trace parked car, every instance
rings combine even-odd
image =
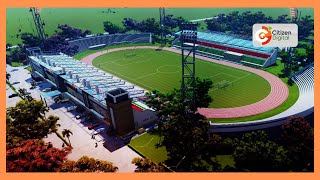
[[[97,129],[93,134],[96,135],[106,130],[104,129],[106,128],[101,128]]]
[[[43,92],[47,92],[51,91],[51,88],[46,88],[41,91]]]
[[[100,123],[95,123],[93,124],[88,126],[88,129],[91,130],[101,125]]]
[[[86,113],[80,113],[82,114],[78,114],[76,117],[76,119],[79,119],[86,116]]]
[[[69,106],[71,107],[67,107],[67,111],[71,111],[75,110],[77,106]]]
[[[19,95],[17,94],[12,94],[7,97],[11,98],[16,97]]]

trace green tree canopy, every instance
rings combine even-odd
[[[104,30],[110,34],[123,33],[124,31],[122,28],[116,25],[109,21],[105,21],[104,23],[103,21]]]
[[[287,122],[282,126],[283,132],[281,137],[281,141],[284,147],[287,151],[288,149],[287,160],[289,164],[289,170],[296,171],[313,171],[314,163],[314,136],[312,128],[309,123],[305,121],[304,117],[291,117],[288,122]]]
[[[267,172],[283,171],[284,163],[286,163],[286,151],[280,146],[276,142],[270,141],[268,136],[265,131],[257,131],[255,132],[247,133],[242,136],[237,143],[237,146],[233,154],[234,159],[236,168],[241,171]]]
[[[68,160],[64,162],[61,166],[58,171],[61,172],[115,172],[119,169],[117,167],[113,165],[113,163],[106,161],[96,159],[87,157],[88,156],[82,156],[81,158],[76,161],[72,161]]]
[[[166,172],[166,168],[162,165],[160,164],[158,165],[153,162],[149,159],[137,157],[132,160],[132,164],[135,164],[137,166],[135,170],[135,172]]]
[[[39,100],[33,100],[29,101],[27,100],[23,100],[18,102],[15,107],[11,107],[7,109],[7,113],[8,117],[12,118],[7,125],[7,132],[6,136],[7,140],[7,146],[10,146],[18,140],[21,139],[41,139],[46,136],[46,135],[56,131],[58,126],[57,121],[60,119],[56,116],[45,117],[45,114],[48,110],[48,108],[44,106],[43,102]]]

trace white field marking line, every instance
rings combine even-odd
[[[252,74],[250,73],[248,73],[248,74],[233,81],[230,82],[233,83],[238,81]],[[213,91],[218,90],[218,88],[214,88],[210,90],[209,91],[209,92]],[[218,82],[219,83],[214,83],[214,85],[220,83]],[[223,72],[223,74],[224,74],[224,73]],[[221,82],[221,81],[220,80],[220,82]]]
[[[139,58],[143,59],[141,58],[147,58],[146,55],[155,53],[152,51],[148,53],[146,53],[142,52],[142,54],[138,53],[137,53],[138,55],[130,59],[130,61],[134,61],[136,58],[141,59]],[[124,65],[124,66],[133,64],[138,63],[148,62],[153,58],[149,58],[146,60],[135,62],[123,64],[120,65]],[[124,57],[123,59],[115,61],[114,63],[119,64],[118,61],[120,61],[126,58]]]
[[[219,73],[206,77],[201,77],[204,78],[211,78],[218,75],[222,74],[224,73]]]
[[[147,77],[148,76],[158,74],[160,72],[154,72],[156,73],[152,73],[145,75],[139,77],[134,79],[135,80],[136,80]]]
[[[125,66],[133,64],[144,63],[148,62],[154,58],[148,58],[148,59],[140,61],[132,62],[133,63],[120,64],[122,65],[120,66]],[[115,62],[113,63],[118,64],[120,65],[119,63]]]
[[[182,68],[178,65],[163,65],[158,67],[157,68],[157,72],[167,74],[172,74],[177,73],[182,71]],[[168,66],[172,66],[170,67],[174,66],[172,67],[177,67],[180,69],[178,71],[172,72],[162,72],[158,69],[164,67],[165,67]]]
[[[147,77],[147,76],[154,75],[159,73],[168,74],[172,74],[181,72],[181,68],[180,71],[172,72],[160,72],[158,69],[162,67],[168,66],[170,65],[163,65],[165,66],[160,66],[157,68],[157,72],[148,74],[146,75],[135,78],[134,80],[136,80]],[[174,66],[176,65],[171,65]]]
[[[148,145],[154,138],[151,138],[145,145],[139,146],[135,146],[138,147],[144,147]]]
[[[126,78],[122,80],[124,80],[127,81],[132,84],[135,85],[139,84],[139,83],[146,87],[149,87],[152,91],[152,89],[156,89],[150,86],[140,82],[138,83],[137,84],[135,80],[124,75],[120,74],[120,76],[119,75],[119,74],[114,71],[113,71],[109,69],[107,69],[113,73],[110,73],[120,78],[121,79],[123,78],[119,77],[121,76]],[[105,69],[107,68],[103,68],[101,69]],[[104,71],[108,72],[107,70]],[[127,79],[129,80],[126,80]]]

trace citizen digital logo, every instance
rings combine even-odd
[[[272,35],[273,38],[271,39],[280,41],[283,40],[289,40],[290,36],[291,34],[292,36],[292,32],[290,31],[274,30],[272,32],[273,37]]]
[[[296,47],[298,43],[298,26],[295,24],[255,24],[253,27],[253,35],[252,37],[254,46],[265,47]]]

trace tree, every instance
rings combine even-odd
[[[283,132],[281,137],[281,141],[284,147],[284,148],[288,150],[287,160],[289,164],[289,169],[295,171],[313,171],[314,163],[314,136],[313,131],[309,123],[305,121],[304,117],[290,117],[288,122],[282,125]]]
[[[237,142],[237,146],[233,154],[234,159],[236,168],[241,171],[269,172],[279,171],[283,171],[286,163],[285,158],[287,152],[280,146],[274,142],[269,140],[268,135],[263,131],[258,131],[256,132],[247,133]]]
[[[24,46],[25,47],[27,48],[32,47],[40,47],[42,42],[41,43],[41,39],[37,36],[36,36],[31,33],[22,33],[21,35],[21,39]]]
[[[54,148],[51,143],[45,143],[44,141],[37,139],[31,139],[23,141],[14,144],[11,149],[7,149],[6,156],[6,171],[9,172],[53,172],[57,170],[66,159],[66,157],[71,151],[71,147],[66,147],[62,149]]]
[[[310,17],[312,16],[308,16],[310,15],[302,17],[298,22],[297,20],[296,25],[297,23],[299,29],[298,33],[298,36],[299,40],[304,40],[308,38],[308,37],[311,33],[311,32],[314,28],[314,20]]]
[[[20,62],[22,60],[26,59],[26,53],[25,48],[24,48],[20,46],[18,46],[18,47],[10,51],[10,54],[7,54],[6,57],[6,62],[7,64],[11,64],[13,62]]]
[[[105,21],[107,22],[103,22],[104,28],[104,30],[110,34],[123,33],[121,32],[125,31],[118,26],[109,21]]]
[[[62,35],[54,35],[44,40],[42,45],[41,48],[44,51],[49,51],[59,53],[61,52],[70,56],[72,56],[76,53],[78,52],[78,46],[74,45],[72,46],[64,39],[66,39],[66,35],[60,36]]]
[[[56,31],[58,36],[62,37],[64,39],[75,39],[79,38],[84,37],[89,34],[91,34],[92,33],[88,30],[83,31],[83,30],[72,27],[66,24],[62,25],[58,25],[58,31]]]
[[[306,64],[309,64],[314,62],[314,45],[313,44],[306,47],[306,55],[307,53],[306,60]]]
[[[176,89],[172,91],[172,92],[164,94],[156,90],[152,91],[153,92],[146,93],[147,99],[146,103],[153,108],[159,111],[159,116],[166,115],[164,116],[182,113],[184,113],[184,108],[183,103],[182,105],[183,99],[182,94],[180,89]],[[212,84],[213,84],[211,80],[207,79],[196,78],[195,97],[195,104],[196,108],[203,107],[208,107],[208,105],[212,102],[212,98],[208,95],[209,90],[212,88]]]
[[[202,115],[197,113],[185,115],[184,100],[182,96],[181,90],[175,89],[172,92],[165,94],[155,90],[149,93],[146,93],[147,98],[146,103],[159,111],[159,116],[164,117],[170,122],[163,123],[160,131],[164,138],[161,144],[165,146],[169,156],[170,157],[167,163],[178,171],[208,171],[211,165],[216,170],[220,169],[216,162],[216,160],[211,158],[213,155],[207,152],[208,146],[207,142],[209,138],[208,133],[209,124]],[[205,79],[196,78],[196,83],[195,94],[197,94],[195,102],[196,108],[201,107],[207,107],[212,100],[208,95],[209,90],[212,86],[212,81]]]
[[[123,22],[122,20],[123,26],[124,26],[126,31],[130,31],[132,30],[137,31],[138,29],[139,23],[135,20],[134,20],[131,18],[124,18]]]
[[[64,129],[62,132],[63,137],[67,137],[69,142],[69,145],[71,145],[70,138],[69,140],[70,135],[73,135],[72,131],[68,129]]]
[[[166,172],[166,168],[164,166],[160,164],[158,165],[153,162],[149,159],[137,157],[133,159],[131,163],[136,165],[137,166],[135,170],[135,172]]]
[[[162,131],[164,137],[162,143],[166,148],[168,155],[171,158],[165,163],[176,169],[176,171],[209,171],[209,165],[213,165],[215,170],[219,169],[215,160],[211,158],[212,154],[207,152],[207,142],[209,138],[208,133],[209,124],[206,120],[202,120],[203,116],[202,118],[198,113],[194,119],[189,119],[185,116],[179,115],[174,116],[169,122],[164,124]]]
[[[145,20],[144,20],[139,23],[138,30],[141,32],[147,32],[155,34],[159,34],[160,30],[159,26],[159,22],[158,22],[153,18],[149,18]]]
[[[44,105],[42,101],[34,100],[30,101],[26,100],[21,100],[23,101],[18,102],[15,107],[11,107],[7,109],[7,115],[14,120],[7,124],[7,146],[9,147],[16,143],[16,139],[41,139],[46,136],[46,135],[56,131],[57,127],[57,121],[60,119],[56,116],[45,117],[45,113],[49,110]]]
[[[79,160],[75,161],[72,161],[68,160],[64,162],[58,170],[60,172],[115,172],[119,169],[110,162],[96,159],[87,157],[88,156],[82,156]]]

